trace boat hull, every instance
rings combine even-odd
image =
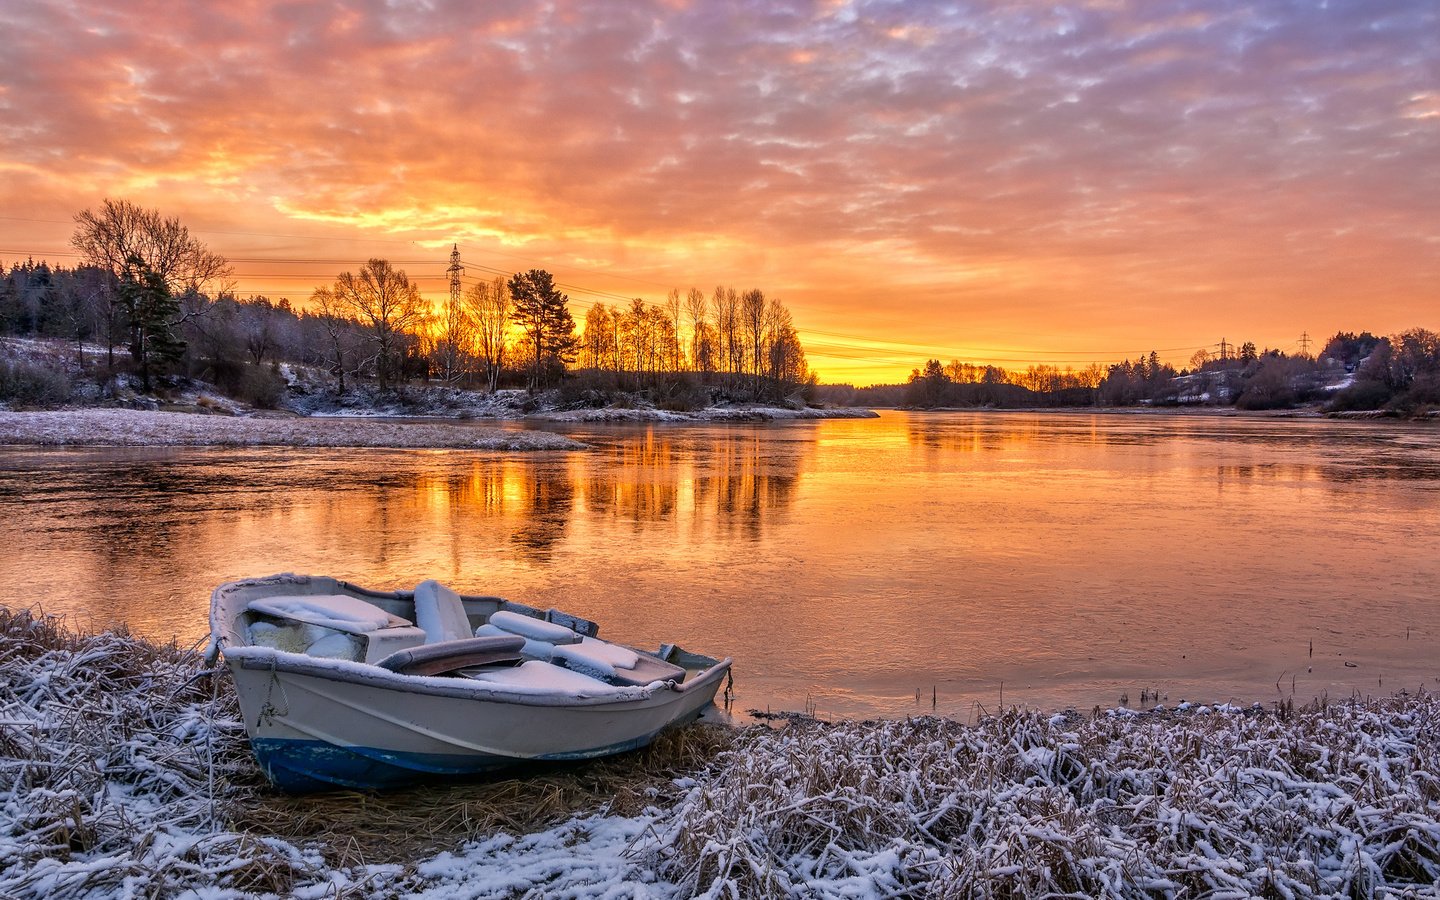
[[[256,758],[274,784],[293,793],[349,787],[367,789],[391,787],[439,777],[478,774],[533,760],[578,760],[632,750],[650,743],[666,727],[693,721],[711,703],[728,670],[728,660],[683,685],[661,683],[584,698],[511,695],[460,679],[410,678],[383,673],[372,675],[280,657],[248,654],[242,657],[227,656]]]
[[[410,752],[363,746],[342,747],[323,741],[256,737],[252,742],[252,749],[257,760],[273,784],[289,793],[307,793],[345,788],[371,790],[399,787],[447,777],[483,775],[530,761],[559,761],[589,759],[621,753],[647,746],[658,735],[658,731],[608,746],[543,755],[527,759],[472,752],[444,754]],[[701,714],[697,711],[684,720],[671,723],[677,725],[692,721]]]

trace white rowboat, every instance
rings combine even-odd
[[[223,584],[212,593],[211,653],[221,653],[232,674],[256,759],[276,785],[292,792],[394,786],[429,778],[482,772],[530,760],[573,760],[607,755],[645,746],[664,728],[698,718],[728,677],[731,660],[699,656],[667,644],[654,654],[599,640],[595,623],[553,610],[542,611],[491,596],[462,596],[430,580],[411,591],[375,592],[329,577],[284,574]]]

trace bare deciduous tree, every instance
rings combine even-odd
[[[118,278],[129,272],[132,277],[139,277],[139,268],[131,260],[135,260],[161,279],[173,294],[179,295],[189,291],[202,292],[212,287],[220,287],[233,273],[227,261],[190,235],[188,229],[175,218],[162,217],[158,211],[144,209],[128,201],[105,199],[98,210],[85,210],[75,216],[76,230],[70,241],[87,263],[109,270]]]
[[[85,210],[75,216],[76,228],[70,241],[86,263],[108,271],[115,279],[106,289],[107,318],[113,322],[122,305],[119,287],[125,279],[138,283],[151,276],[156,277],[175,296],[203,292],[213,287],[223,288],[233,272],[226,260],[195,239],[178,219],[163,217],[158,211],[145,209],[127,201],[105,199],[97,210]],[[113,337],[106,337],[110,344],[108,361],[113,367]]]
[[[441,313],[440,332],[436,339],[435,356],[444,381],[448,384],[454,384],[464,376],[476,339],[476,328],[471,306],[462,297],[458,303],[447,300]]]
[[[316,315],[325,334],[325,340],[319,356],[321,360],[338,378],[338,390],[343,393],[345,389],[345,376],[347,369],[347,360],[351,359],[350,348],[352,329],[355,323],[348,316],[348,307],[331,288],[318,288],[311,297],[316,307]]]
[[[743,345],[739,335],[739,294],[732,288],[717,286],[712,298],[721,363],[727,373],[733,377],[741,373],[743,366]]]
[[[394,268],[386,259],[371,258],[357,275],[348,271],[340,274],[330,290],[338,303],[366,326],[376,353],[376,364],[379,386],[382,391],[389,387],[391,373],[398,364],[398,351],[402,348],[407,334],[419,330],[428,320],[428,310],[417,288],[402,271]]]
[[[742,295],[740,303],[740,321],[745,347],[751,366],[755,392],[759,392],[759,382],[764,373],[765,364],[763,350],[766,328],[767,308],[766,299],[763,292],[757,289],[750,289]]]
[[[666,340],[664,346],[665,366],[669,371],[679,372],[682,367],[680,339],[683,304],[679,289],[671,289],[667,296],[664,309],[668,322]]]
[[[616,336],[616,318],[604,303],[597,302],[587,311],[582,342],[582,366],[586,366],[599,370],[608,369],[619,372],[618,347]]]
[[[488,389],[492,394],[497,389],[500,375],[504,367],[508,344],[508,328],[511,316],[511,299],[509,291],[503,279],[497,277],[489,283],[479,282],[469,288],[464,297],[467,313],[472,321],[476,351]]]
[[[706,371],[700,364],[701,352],[701,342],[706,322],[707,305],[705,295],[697,288],[691,287],[685,299],[685,310],[689,320],[691,337],[690,354],[691,369],[695,371]]]

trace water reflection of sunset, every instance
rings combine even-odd
[[[1440,514],[1440,449],[1432,433],[1416,427],[1088,414],[889,414],[878,420],[694,427],[594,427],[579,430],[590,451],[512,456],[447,452],[249,450],[7,451],[0,481],[6,583],[27,585],[27,602],[188,639],[203,634],[207,593],[217,582],[276,571],[320,572],[376,587],[404,587],[433,576],[469,592],[495,593],[601,620],[610,635],[643,645],[670,639],[735,655],[742,703],[802,706],[808,694],[835,713],[912,712],[915,690],[937,688],[942,709],[964,714],[963,698],[985,698],[1002,679],[1012,700],[1093,703],[1126,679],[1163,679],[1175,690],[1254,691],[1275,681],[1274,665],[1307,673],[1317,692],[1355,682],[1348,660],[1392,686],[1440,642],[1440,612],[1432,602],[1440,537],[1424,525]],[[1317,662],[1293,659],[1314,641]]]

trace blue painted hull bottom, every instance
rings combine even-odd
[[[529,758],[521,758],[481,754],[436,754],[393,751],[369,747],[344,747],[317,740],[255,738],[251,740],[252,749],[261,767],[276,786],[289,793],[308,793],[346,788],[366,790],[398,787],[441,778],[484,774],[508,767],[536,761],[559,761],[588,759],[637,749],[651,743],[659,731],[615,745]],[[692,721],[700,716],[698,711],[680,722]]]

